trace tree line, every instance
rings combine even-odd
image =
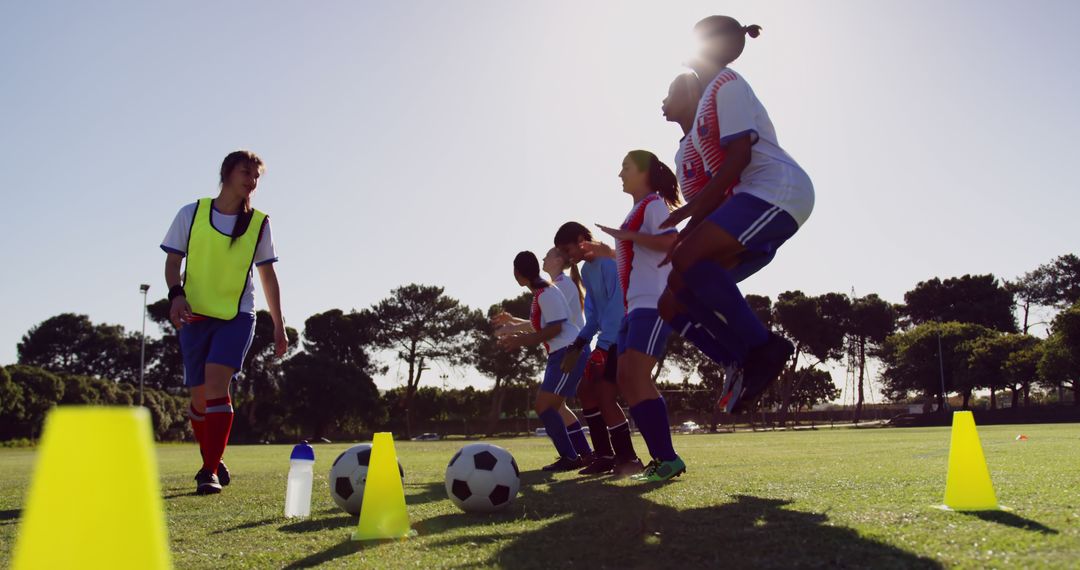
[[[904,295],[904,303],[893,304],[874,294],[783,292],[774,298],[749,294],[748,300],[765,325],[793,340],[796,351],[783,375],[761,404],[786,415],[837,399],[840,394],[828,371],[830,366],[848,367],[856,381],[856,419],[864,407],[875,361],[881,393],[890,401],[942,403],[954,394],[968,407],[976,391],[989,391],[989,405],[1029,406],[1035,390],[1043,400],[1080,405],[1080,259],[1070,254],[1055,259],[1014,280],[1006,282],[988,274],[922,281]],[[411,436],[418,425],[437,420],[485,420],[487,433],[495,432],[500,417],[526,417],[545,362],[538,346],[507,352],[496,345],[488,319],[501,310],[528,319],[532,294],[503,300],[484,311],[465,306],[437,286],[412,284],[399,287],[371,307],[347,312],[336,308],[308,317],[301,332],[289,329],[290,338],[301,339],[281,361],[273,357],[273,330],[268,313],[260,311],[245,371],[234,384],[235,436],[243,442],[361,434],[380,428]],[[86,315],[58,314],[29,329],[18,345],[18,363],[0,369],[0,439],[36,438],[46,411],[55,404],[130,404],[138,402],[141,336],[116,325],[93,323]],[[182,363],[177,336],[168,320],[168,302],[163,299],[148,306],[148,315],[163,333],[146,339],[145,398],[159,439],[183,439],[187,433]],[[661,383],[672,409],[710,413],[724,377],[721,368],[676,337],[656,375],[682,378]],[[492,389],[443,390],[428,386],[434,368],[471,368],[492,381]],[[403,385],[380,394],[372,378],[386,373],[394,362],[403,373]],[[1028,333],[1039,324],[1048,326],[1045,339]]]

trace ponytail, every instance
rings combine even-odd
[[[515,256],[513,265],[515,270],[530,283],[530,287],[535,290],[549,287],[552,285],[540,276],[540,266],[535,254],[529,251],[522,251]]]
[[[571,278],[577,288],[579,296],[579,302],[581,310],[584,310],[584,306],[585,292],[580,272],[576,264],[571,264],[570,268]]]
[[[640,171],[647,172],[647,183],[650,189],[660,195],[671,209],[678,207],[681,203],[679,194],[677,177],[670,168],[651,152],[643,150],[632,150],[627,155]]]
[[[750,25],[743,28],[744,33],[751,38],[758,38],[762,30],[762,26],[754,24],[756,25]]]

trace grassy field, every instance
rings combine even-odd
[[[405,493],[415,537],[404,541],[362,544],[348,540],[357,520],[336,509],[327,490],[327,470],[345,444],[318,446],[312,518],[293,521],[282,516],[288,446],[236,446],[226,454],[235,479],[221,496],[192,496],[197,451],[194,446],[164,445],[158,447],[173,560],[178,568],[385,567],[448,568],[483,566],[526,568],[872,567],[876,568],[945,567],[1076,568],[1080,563],[1080,425],[984,426],[980,433],[999,500],[1012,511],[972,514],[941,511],[950,434],[946,428],[833,430],[677,436],[675,445],[688,463],[689,473],[665,485],[646,485],[566,474],[551,476],[537,470],[554,456],[547,439],[535,438],[494,441],[512,451],[522,469],[523,489],[510,510],[492,517],[462,514],[447,500],[443,485],[444,466],[462,442],[397,442],[397,451],[406,471]],[[0,450],[0,568],[8,565],[17,530],[20,507],[32,468],[33,450],[5,449]],[[1028,441],[1015,441],[1020,432],[1030,436]]]

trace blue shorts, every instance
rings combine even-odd
[[[188,387],[196,387],[205,384],[205,365],[209,363],[224,365],[233,368],[238,372],[242,369],[245,358],[253,339],[255,327],[255,315],[250,313],[242,313],[230,320],[224,320],[209,318],[186,324],[178,331],[184,365],[184,385]]]
[[[732,196],[706,218],[735,237],[746,249],[741,255],[741,263],[730,271],[735,282],[740,282],[769,264],[775,256],[777,249],[800,229],[794,218],[781,208],[747,193],[737,193]]]
[[[649,355],[659,360],[663,357],[666,352],[668,338],[672,332],[672,328],[660,318],[658,311],[654,309],[641,308],[632,310],[629,314],[624,317],[619,333],[617,346],[619,355],[630,349]]]
[[[567,398],[575,396],[590,355],[590,350],[584,349],[579,357],[574,369],[570,374],[563,373],[561,369],[561,361],[569,348],[564,348],[554,352],[549,355],[544,377],[540,389],[546,392],[553,393]]]

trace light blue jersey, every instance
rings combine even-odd
[[[586,292],[585,305],[586,324],[577,337],[589,342],[597,335],[596,349],[605,350],[615,343],[625,314],[625,307],[621,289],[619,285],[617,265],[614,259],[605,257],[582,264],[581,270],[582,282]]]

